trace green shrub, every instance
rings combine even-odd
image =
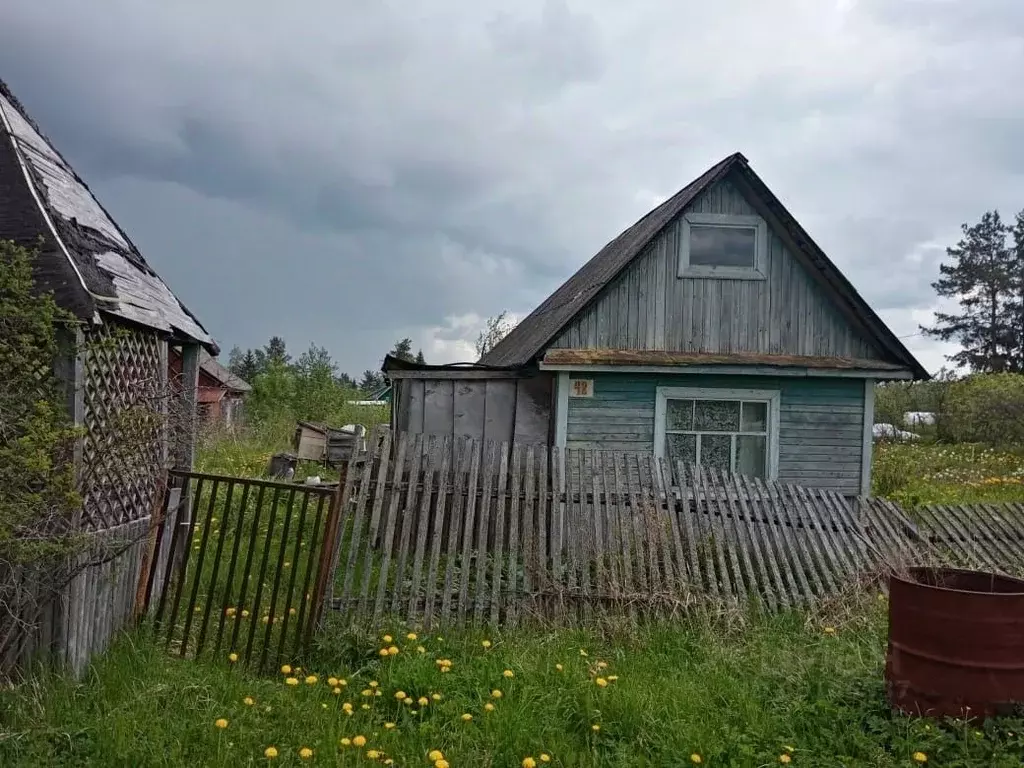
[[[1011,373],[973,375],[950,385],[946,404],[945,425],[950,439],[956,442],[973,442],[996,446],[1024,445],[1024,375]]]

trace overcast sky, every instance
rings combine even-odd
[[[899,336],[914,334],[936,304],[930,284],[961,223],[997,207],[1008,217],[1024,206],[1024,3],[1016,0],[720,0],[712,4],[658,0],[408,0],[269,2],[265,0],[3,0],[0,10],[0,73],[154,266],[224,347],[260,345],[276,333],[297,353],[311,342],[326,346],[349,373],[376,367],[395,339],[409,335],[431,363],[474,359],[472,344],[484,318],[505,309],[523,316],[621,229],[725,155],[739,150]],[[942,365],[943,346],[917,335],[904,340],[931,371]]]

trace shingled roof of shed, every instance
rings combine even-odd
[[[30,117],[6,84],[0,79],[0,239],[8,239],[31,248],[42,242],[37,272],[45,289],[52,290],[58,303],[81,318],[95,322],[105,313],[172,335],[175,339],[197,341],[215,356],[220,349],[195,316],[176,297],[61,154]]]
[[[798,246],[798,255],[813,276],[835,293],[846,309],[864,328],[868,336],[895,361],[911,370],[917,378],[928,379],[928,373],[864,300],[848,280],[823,252],[750,167],[747,158],[740,153],[734,153],[717,163],[614,238],[478,361],[487,366],[524,366],[536,361],[567,324],[583,310],[633,262],[655,238],[703,192],[731,173],[739,174],[765,207],[780,221],[787,234]]]

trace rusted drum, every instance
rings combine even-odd
[[[1024,580],[975,571],[946,568],[911,568],[905,577],[890,577],[889,638],[886,666],[887,694],[891,705],[902,712],[940,717],[980,717],[1011,713],[1016,705],[1024,704]]]

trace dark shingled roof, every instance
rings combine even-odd
[[[198,341],[214,355],[219,351],[215,342],[191,312],[174,295],[67,162],[30,117],[6,84],[0,79],[0,237],[30,247],[41,244],[37,273],[44,288],[52,290],[58,303],[85,320],[96,321],[104,312],[169,334],[177,339]]]
[[[739,152],[722,160],[612,240],[522,321],[503,339],[481,358],[480,363],[489,366],[521,366],[535,361],[566,325],[620,275],[651,241],[656,237],[704,191],[731,173],[739,173],[760,199],[760,203],[779,219],[787,233],[799,245],[802,257],[812,274],[836,291],[847,304],[847,309],[864,326],[869,338],[901,365],[912,370],[916,378],[929,378],[928,373],[882,321],[749,166],[747,159]]]

